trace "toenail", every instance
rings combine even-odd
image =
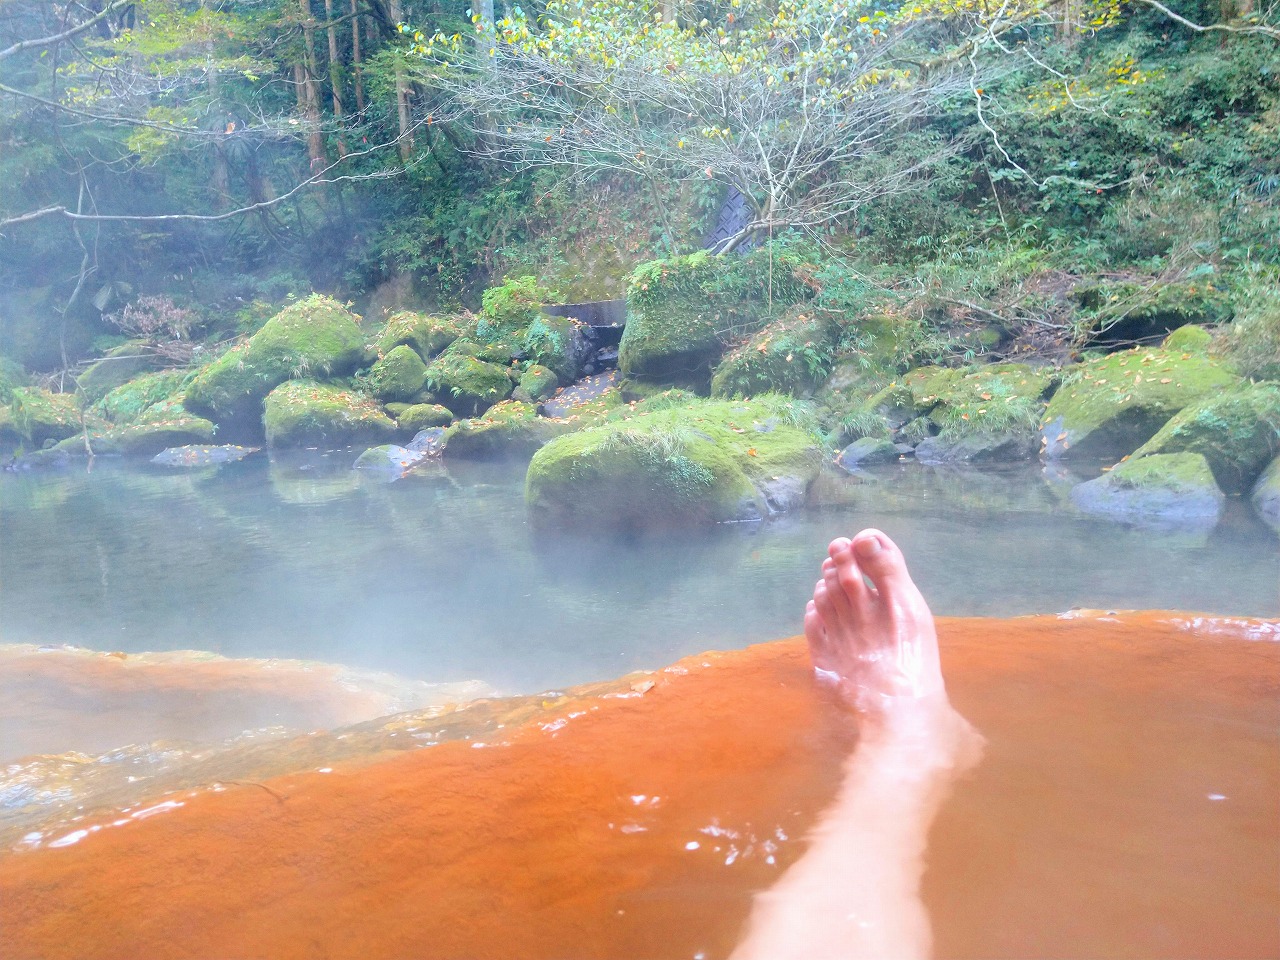
[[[869,537],[865,539],[857,541],[855,545],[857,553],[865,557],[873,556],[877,554],[882,550],[882,546],[878,538],[874,537]]]

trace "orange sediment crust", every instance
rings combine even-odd
[[[685,660],[650,677],[655,685],[573,696],[530,720],[485,734],[355,765],[179,797],[182,807],[89,835],[77,844],[0,855],[0,919],[5,957],[362,957],[715,957],[730,952],[757,891],[803,852],[803,836],[836,788],[841,758],[857,737],[854,721],[813,684],[802,642],[793,640]],[[1212,621],[1182,625],[1163,614],[939,621],[952,701],[989,738],[988,756],[946,806],[931,840],[926,891],[941,956],[1097,955],[1123,946],[1129,955],[1268,956],[1278,952],[1273,868],[1280,841],[1273,805],[1280,788],[1277,736],[1280,644],[1241,639],[1266,623]],[[1113,874],[1130,894],[1117,901]]]

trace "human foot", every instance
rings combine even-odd
[[[905,699],[945,698],[933,616],[909,574],[901,550],[882,532],[868,528],[851,539],[839,537],[831,543],[804,620],[811,658],[820,674],[838,682],[842,692],[858,710],[879,712]]]

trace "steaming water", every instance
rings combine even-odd
[[[389,485],[355,474],[345,453],[269,460],[264,456],[188,474],[102,461],[90,471],[0,477],[0,641],[68,644],[110,651],[210,650],[228,657],[279,657],[323,660],[435,683],[478,678],[507,693],[531,692],[653,668],[702,649],[735,647],[795,633],[826,541],[867,525],[881,526],[902,544],[937,614],[1002,616],[1082,607],[1179,609],[1268,617],[1280,614],[1280,553],[1275,535],[1238,502],[1213,531],[1194,533],[1137,529],[1077,515],[1053,482],[1032,465],[997,471],[939,471],[912,465],[885,468],[862,478],[827,478],[822,506],[776,521],[629,540],[580,536],[536,537],[524,519],[522,464],[438,465]]]

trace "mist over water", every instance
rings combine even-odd
[[[707,648],[732,648],[796,633],[826,542],[866,526],[881,526],[901,544],[936,614],[1007,616],[1064,611],[1072,607],[1180,609],[1266,617],[1280,615],[1280,552],[1275,535],[1238,502],[1215,529],[1200,533],[1141,530],[1076,515],[1034,465],[984,472],[893,466],[860,478],[827,477],[819,506],[781,520],[622,540],[571,533],[538,535],[525,523],[522,463],[435,465],[390,485],[351,472],[349,453],[270,459],[263,455],[220,468],[180,474],[104,460],[86,471],[0,477],[0,641],[75,645],[128,652],[198,649],[233,657],[278,657],[323,660],[430,681],[480,679],[507,693],[531,692],[653,668]]]

